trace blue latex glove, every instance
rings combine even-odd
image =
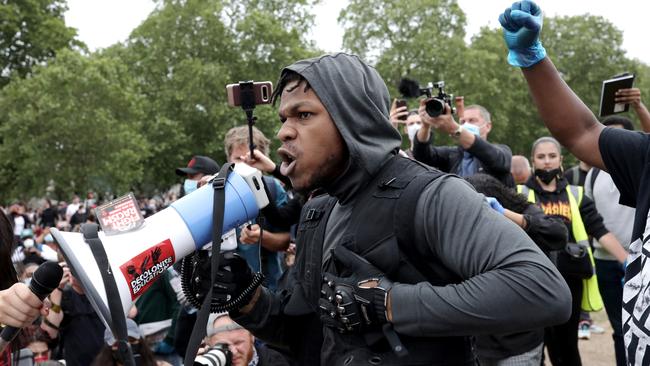
[[[509,48],[508,61],[512,66],[521,67],[529,67],[537,63],[546,57],[546,52],[539,39],[539,34],[542,28],[543,22],[543,17],[541,9],[532,1],[525,0],[516,2],[499,16],[499,21],[504,29],[504,38],[508,48]]]
[[[154,348],[154,353],[157,354],[162,355],[166,355],[171,354],[175,352],[175,348],[164,340],[156,344]]]
[[[491,208],[503,215],[505,210],[504,208],[496,198],[492,197],[486,197],[486,199],[489,204]]]

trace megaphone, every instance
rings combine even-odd
[[[99,236],[111,266],[125,314],[129,311],[134,301],[141,295],[163,274],[165,270],[184,257],[212,242],[212,230],[214,190],[210,183],[172,203],[169,207],[147,218],[142,226],[136,230],[109,236],[101,230]],[[56,229],[50,229],[75,277],[80,281],[88,299],[100,318],[108,328],[113,329],[106,293],[100,270],[89,246],[85,241],[81,233],[63,232]],[[235,171],[229,174],[225,187],[224,219],[222,234],[242,225],[257,217],[259,210],[268,204],[268,200],[259,171],[245,165],[237,164]]]

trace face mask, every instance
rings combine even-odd
[[[43,355],[42,355],[34,357],[34,361],[35,363],[44,362],[49,360],[49,358],[47,354]]]
[[[415,136],[420,128],[421,128],[421,124],[416,123],[410,124],[412,125],[407,126],[407,133],[409,137],[409,138],[412,142],[415,138]]]
[[[23,240],[23,246],[27,249],[34,247],[34,240],[30,238]]]
[[[539,178],[544,184],[548,184],[552,182],[553,180],[561,175],[561,169],[557,168],[555,169],[549,170],[535,169],[535,173],[534,171],[535,176]]]
[[[480,136],[480,127],[477,126],[470,123],[464,123],[462,126],[464,129],[473,134],[476,136]]]
[[[198,188],[198,181],[194,180],[186,179],[184,182],[184,190],[185,194],[188,194],[194,191]]]
[[[47,234],[44,238],[45,242],[54,242],[53,236],[51,234]]]
[[[27,278],[23,280],[23,283],[28,286],[30,285],[32,278],[30,277],[31,278]]]

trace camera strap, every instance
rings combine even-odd
[[[104,248],[101,241],[98,236],[99,225],[92,223],[84,223],[80,228],[85,241],[89,246],[100,271],[106,293],[112,326],[111,330],[114,334],[118,346],[118,350],[124,366],[135,366],[136,364],[128,340],[128,336],[126,322],[119,292],[116,285],[116,281],[114,276]]]
[[[228,177],[234,166],[231,162],[223,165],[216,177],[213,179],[212,184],[214,190],[213,199],[213,220],[212,237],[211,260],[211,284],[208,292],[205,297],[197,315],[196,321],[194,325],[186,351],[184,362],[185,365],[193,365],[200,343],[206,335],[206,326],[209,317],[212,299],[214,285],[218,271],[221,248],[221,241],[224,217],[225,201],[225,187]]]

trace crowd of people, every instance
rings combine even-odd
[[[588,339],[593,326],[588,313],[605,309],[614,334],[612,344],[617,366],[650,364],[646,290],[649,282],[644,276],[649,239],[650,179],[650,116],[637,87],[617,91],[617,102],[631,104],[644,132],[635,131],[630,119],[617,115],[599,122],[562,80],[539,40],[542,10],[529,0],[515,3],[500,16],[511,66],[521,67],[540,115],[551,133],[534,141],[529,156],[513,155],[509,146],[488,141],[490,131],[500,125],[485,107],[475,104],[431,116],[423,99],[414,111],[393,101],[377,71],[353,55],[342,53],[298,61],[282,70],[272,101],[279,102],[279,164],[270,160],[269,139],[253,127],[251,152],[248,125],[232,128],[222,141],[228,163],[245,163],[264,172],[263,183],[270,202],[257,219],[223,236],[236,243],[235,255],[223,256],[215,275],[205,274],[215,298],[243,298],[242,306],[209,317],[207,324],[197,324],[199,311],[183,290],[179,265],[167,269],[130,308],[127,323],[128,342],[138,365],[180,365],[195,354],[188,344],[193,328],[205,328],[199,355],[224,354],[237,366],[314,365],[542,365],[545,348],[552,366],[581,366],[578,338]],[[15,202],[0,211],[0,323],[23,330],[0,354],[0,366],[29,361],[44,365],[126,365],[113,333],[106,329],[62,255],[50,230],[78,231],[82,224],[97,222],[94,211],[102,202],[90,191],[83,200],[76,195],[68,202],[43,199],[31,205]],[[179,193],[138,200],[143,217],[148,217],[207,183],[220,169],[220,164],[206,155],[194,155],[186,165],[175,170],[181,181]],[[64,270],[59,285],[42,302],[29,288],[35,270],[44,262],[57,262]],[[564,169],[563,147],[580,159],[580,165]],[[248,293],[254,271],[265,275],[262,284]],[[440,147],[435,139],[448,134],[456,144]],[[411,142],[408,151],[401,151],[401,134]]]

